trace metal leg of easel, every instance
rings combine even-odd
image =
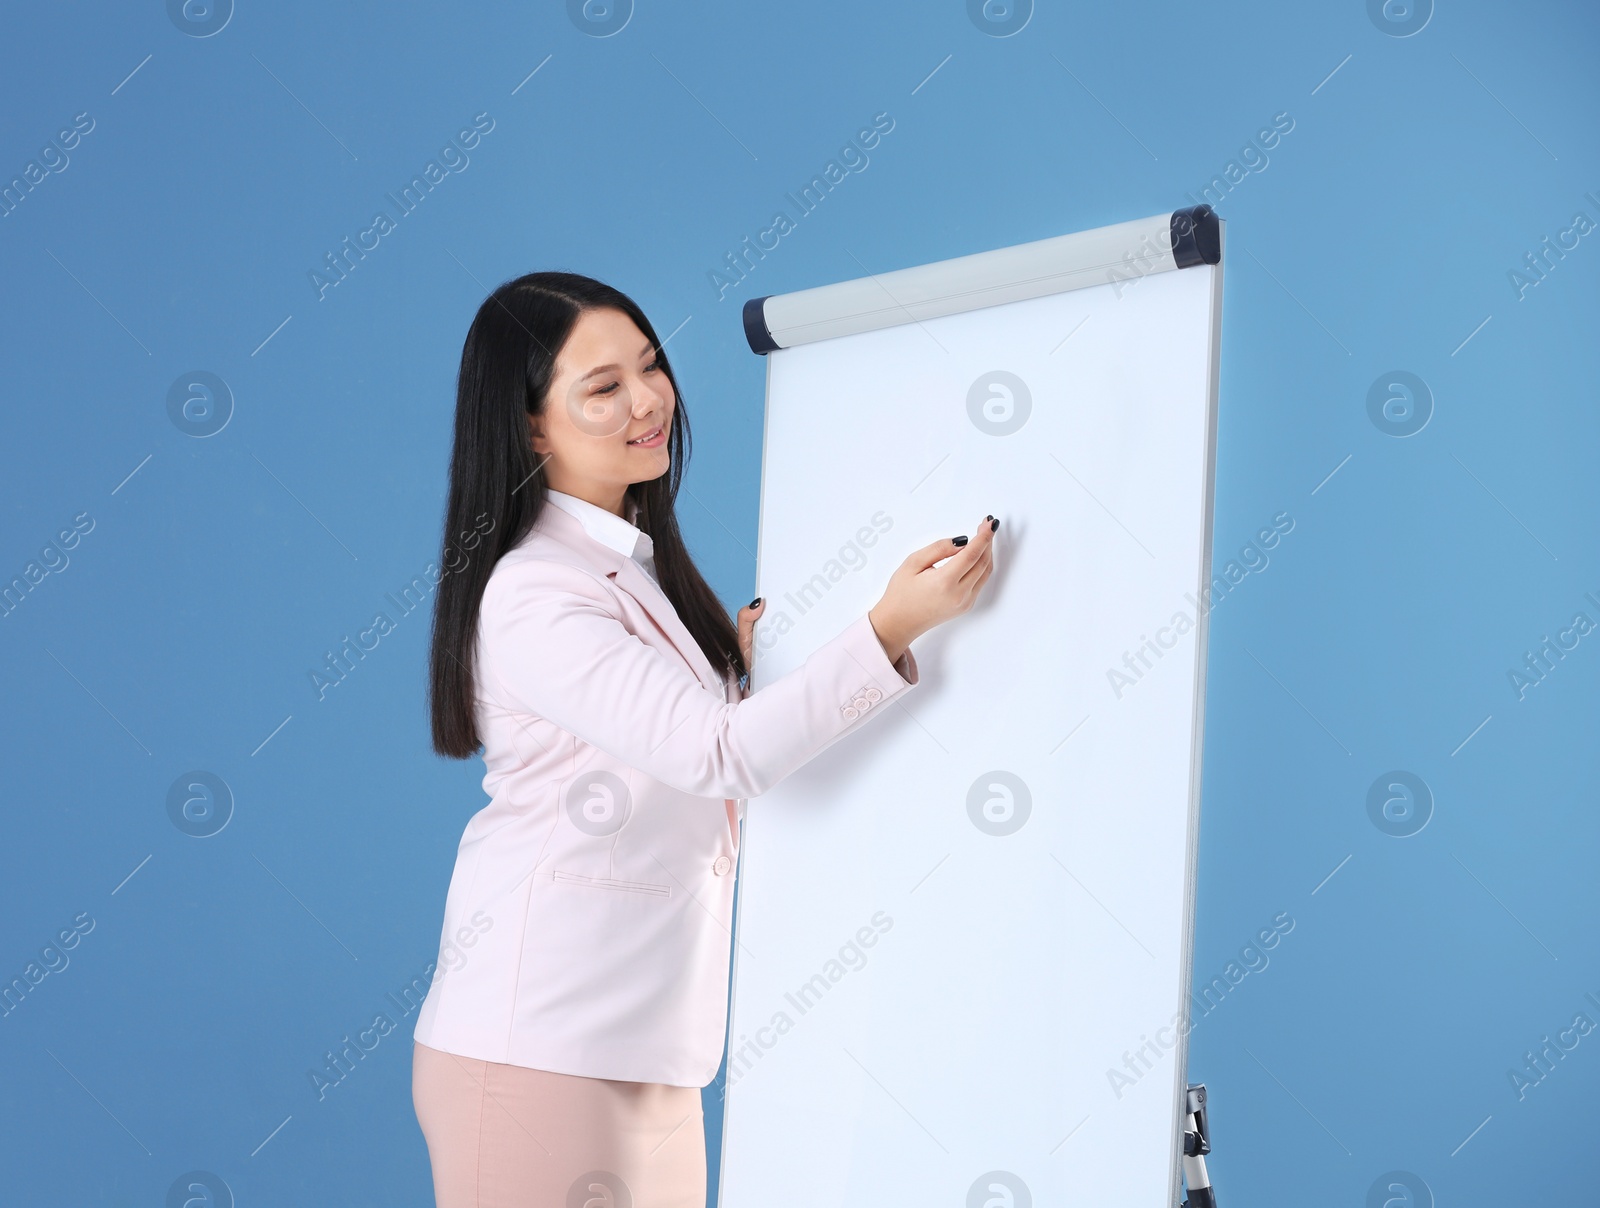
[[[1206,1170],[1204,1155],[1211,1151],[1206,1106],[1206,1092],[1204,1084],[1190,1084],[1186,1091],[1183,1169],[1188,1195],[1183,1204],[1183,1208],[1216,1208],[1217,1201]]]

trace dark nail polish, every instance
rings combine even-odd
[[[752,609],[758,608],[761,603],[761,597],[757,597],[752,601],[748,607]]]
[[[985,519],[988,520],[992,520],[994,516],[987,514],[986,515]]]
[[[957,546],[963,546],[968,543],[969,538],[965,535],[952,538],[952,543]]]
[[[991,531],[997,531],[1000,522],[998,518],[992,518]]]

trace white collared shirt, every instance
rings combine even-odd
[[[590,536],[604,545],[632,558],[659,587],[653,556],[653,543],[650,536],[630,522],[588,501],[567,493],[547,488],[548,501],[577,518]],[[636,506],[631,498],[624,496],[624,507],[629,516],[637,516]]]

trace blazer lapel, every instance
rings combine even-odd
[[[678,615],[675,608],[659,587],[633,558],[608,550],[617,556],[618,562],[613,577],[618,586],[629,593],[648,613],[694,670],[709,690],[725,694],[726,686]]]
[[[646,612],[707,688],[727,698],[729,679],[718,675],[664,593],[634,559],[592,538],[578,519],[554,504],[545,502],[535,526],[599,567]]]

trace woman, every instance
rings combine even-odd
[[[689,447],[689,428],[671,369],[649,321],[629,297],[585,276],[544,271],[504,283],[480,307],[465,341],[460,372],[443,563],[448,569],[437,590],[431,656],[432,729],[437,752],[466,759],[482,748],[490,803],[468,821],[448,893],[440,957],[415,1030],[413,1095],[441,1208],[602,1204],[701,1208],[707,1187],[700,1089],[715,1077],[725,1040],[734,874],[743,798],[757,796],[918,682],[911,641],[970,608],[992,569],[993,517],[975,537],[942,540],[917,551],[894,573],[881,600],[793,671],[753,694],[746,685],[759,597],[732,622],[687,555],[673,510]]]

